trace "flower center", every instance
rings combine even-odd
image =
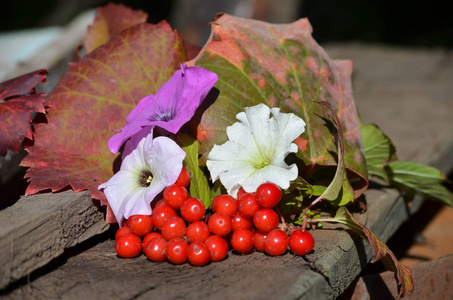
[[[173,119],[174,115],[174,114],[171,108],[166,110],[162,108],[159,108],[159,112],[157,113],[153,113],[150,117],[151,120],[158,121],[163,121],[167,122]]]
[[[138,180],[139,185],[143,187],[149,187],[150,184],[153,178],[153,174],[148,170],[141,170]]]

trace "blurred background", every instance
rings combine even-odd
[[[434,47],[438,46],[449,47],[453,46],[453,20],[446,6],[446,1],[435,0],[429,1],[415,0],[409,1],[373,0],[227,0],[115,0],[116,3],[122,3],[133,8],[145,10],[149,15],[149,22],[154,23],[166,19],[172,26],[182,33],[187,40],[200,44],[206,40],[210,30],[207,24],[214,19],[216,13],[223,12],[239,16],[264,20],[276,23],[284,23],[293,21],[301,17],[308,17],[314,28],[314,37],[319,43],[351,40],[400,45]],[[0,32],[29,28],[65,25],[82,11],[106,4],[106,0],[39,0],[0,0]]]

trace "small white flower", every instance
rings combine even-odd
[[[238,113],[236,117],[239,121],[227,128],[228,141],[221,145],[214,145],[207,158],[207,165],[213,181],[219,179],[230,195],[235,196],[241,185],[246,192],[255,192],[259,185],[266,182],[272,182],[284,189],[288,188],[291,180],[297,179],[298,171],[296,164],[289,166],[283,161],[288,154],[297,152],[298,146],[292,142],[305,131],[305,122],[297,116],[291,113],[281,113],[279,108],[270,108],[262,103],[252,107],[245,108],[245,112]]]
[[[175,183],[182,169],[182,163],[186,154],[174,141],[166,137],[158,137],[154,139],[152,130],[151,133],[140,141],[136,149],[124,158],[120,171],[113,176],[109,181],[100,185],[98,189],[103,189],[109,204],[120,226],[124,218],[128,219],[132,215],[138,214],[147,215],[151,215],[151,208],[150,204],[159,193],[166,187]]]

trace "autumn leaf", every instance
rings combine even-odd
[[[101,45],[107,42],[118,35],[124,30],[134,25],[145,23],[148,17],[146,13],[140,10],[134,10],[121,4],[110,3],[105,6],[97,8],[93,25],[88,26],[87,34],[83,38],[83,46],[88,54]]]
[[[141,98],[155,92],[166,82],[185,59],[185,53],[180,35],[172,30],[165,21],[155,25],[144,23],[131,27],[87,55],[79,62],[70,64],[69,68],[49,95],[46,102],[49,107],[46,124],[37,124],[36,129],[34,146],[26,149],[30,154],[21,162],[23,166],[30,167],[26,174],[30,182],[25,194],[32,194],[45,190],[57,191],[69,186],[75,191],[89,190],[93,198],[100,199],[103,206],[107,204],[104,194],[97,187],[113,175],[113,167],[116,156],[111,153],[107,146],[109,138],[114,134],[113,130],[122,128],[125,124],[127,116]],[[107,222],[114,222],[113,215],[108,215]]]
[[[7,81],[0,84],[0,122],[2,129],[0,133],[0,156],[5,156],[8,150],[17,152],[19,148],[19,144],[22,138],[25,137],[31,140],[33,137],[31,126],[32,117],[30,112],[36,112],[45,113],[43,94],[35,94],[35,89],[38,84],[45,81],[46,77],[46,70],[39,70]]]
[[[328,125],[329,110],[318,102],[325,101],[333,107],[343,127],[344,133],[344,157],[345,167],[361,180],[354,187],[355,199],[366,190],[368,184],[366,166],[363,150],[358,116],[352,95],[351,82],[352,65],[350,61],[331,60],[311,36],[311,27],[307,19],[302,19],[290,24],[273,24],[230,16],[225,14],[212,23],[212,32],[209,40],[200,53],[191,63],[205,68],[219,74],[219,80],[215,86],[220,92],[218,99],[205,111],[198,129],[198,138],[201,143],[201,152],[206,156],[215,144],[223,144],[226,140],[226,127],[232,125],[236,120],[235,115],[247,107],[262,103],[272,107],[280,107],[282,112],[291,112],[301,117],[307,124],[305,133],[296,141],[300,149],[300,156],[307,165],[337,166],[337,149]]]
[[[403,297],[408,294],[413,292],[414,288],[414,284],[411,270],[403,264],[399,262],[393,253],[384,242],[363,224],[354,218],[354,216],[344,207],[340,207],[337,212],[334,218],[326,221],[333,222],[338,222],[348,226],[351,229],[358,234],[367,239],[373,248],[374,252],[374,256],[371,262],[373,263],[379,260],[383,261],[384,265],[389,266],[395,271],[399,287],[399,296]]]

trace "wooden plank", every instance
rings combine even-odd
[[[104,222],[104,214],[93,201],[88,192],[77,193],[67,191],[62,193],[52,194],[45,194],[23,197],[12,206],[0,211],[0,262],[2,273],[0,280],[0,289],[5,287],[10,283],[28,274],[62,254],[64,250],[78,244],[95,235],[106,231],[110,226]]]
[[[69,299],[83,297],[94,298],[114,298],[125,299],[138,298],[193,299],[203,297],[215,298],[262,299],[293,299],[334,298],[343,292],[371,258],[371,247],[360,239],[335,226],[326,224],[325,229],[314,232],[316,242],[315,251],[304,258],[287,254],[280,257],[270,257],[260,253],[242,256],[231,253],[226,261],[211,264],[202,268],[195,268],[188,265],[176,266],[166,263],[150,263],[144,256],[131,260],[119,259],[114,252],[114,241],[109,239],[73,257],[65,258],[59,267],[41,276],[36,275],[30,283],[10,289],[4,295],[5,299],[40,297],[63,298]],[[453,165],[453,151],[451,131],[453,120],[450,115],[453,110],[453,87],[451,83],[453,75],[448,66],[453,65],[453,56],[451,52],[435,50],[415,50],[347,44],[328,47],[327,52],[333,57],[352,58],[355,64],[354,93],[364,123],[375,122],[396,142],[400,159],[430,163],[440,167],[445,172],[451,172]],[[386,241],[409,215],[420,207],[421,200],[417,199],[409,207],[395,190],[380,187],[367,190],[366,197],[369,205],[367,213],[356,217]]]

